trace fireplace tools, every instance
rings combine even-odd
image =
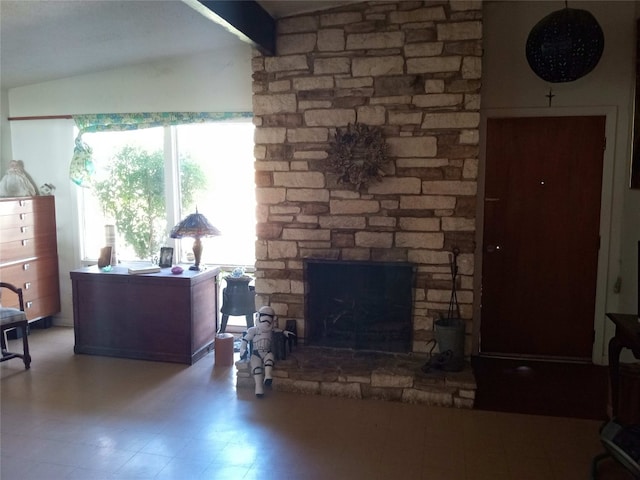
[[[461,371],[464,367],[464,322],[461,318],[460,309],[457,298],[457,279],[458,271],[457,258],[460,252],[458,248],[454,247],[451,254],[449,255],[452,284],[451,294],[446,318],[442,318],[436,321],[434,325],[434,330],[435,338],[429,341],[427,346],[432,345],[429,352],[430,358],[422,368],[423,373],[427,373],[434,369],[448,371]],[[438,345],[439,353],[434,356],[432,352]]]

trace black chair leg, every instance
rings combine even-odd
[[[609,458],[610,456],[608,453],[604,452],[594,457],[591,463],[591,473],[590,480],[597,480],[598,476],[598,466],[599,462],[606,458]]]
[[[221,326],[219,330],[218,329],[218,333],[225,333],[229,317],[229,315],[227,314],[223,314],[222,317],[221,322]]]
[[[23,361],[26,369],[30,368],[31,359],[30,355],[28,342],[29,326],[27,325],[22,327],[23,333]]]
[[[7,328],[2,330],[0,334],[1,351],[2,361],[9,360],[15,358],[22,358],[26,370],[30,368],[31,360],[29,349],[28,340],[29,328],[28,324],[14,324]],[[8,351],[8,346],[5,337],[6,333],[10,328],[14,328],[21,333],[23,353],[11,352]]]

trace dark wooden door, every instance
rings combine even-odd
[[[605,142],[605,116],[592,117],[490,118],[487,124],[486,183],[485,190],[481,312],[481,352],[519,355],[590,358],[592,352],[601,195],[602,165]]]

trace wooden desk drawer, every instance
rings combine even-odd
[[[32,212],[33,208],[34,200],[31,198],[22,198],[18,199],[11,198],[13,199],[4,199],[0,203],[0,215],[16,215],[22,213]]]
[[[31,212],[27,212],[25,213],[16,214],[10,215],[0,215],[0,230],[2,230],[24,226],[33,226],[35,222],[35,215]]]
[[[60,295],[59,293],[57,274],[55,277],[51,276],[47,278],[41,278],[35,282],[27,282],[25,287],[23,285],[23,296],[25,301],[33,301],[43,297],[54,296]]]
[[[28,320],[34,320],[42,317],[54,315],[60,311],[60,301],[57,289],[55,289],[55,293],[45,296],[30,299],[23,295],[25,310]],[[3,289],[2,296],[2,305],[11,308],[19,308],[19,303],[17,297],[17,295],[10,291]]]
[[[44,235],[50,235],[56,231],[55,216],[42,216],[36,220],[34,214],[29,213],[12,216],[0,216],[0,242],[6,242],[21,238],[31,238]]]
[[[43,257],[38,259],[28,260],[0,268],[0,281],[11,283],[21,288],[26,289],[26,283],[31,282],[36,282],[40,279],[50,276],[57,276],[58,272],[57,257]]]
[[[57,253],[56,237],[54,233],[53,235],[46,235],[33,238],[12,241],[0,243],[0,264],[27,258],[52,255]]]
[[[0,238],[2,239],[2,243],[6,243],[11,242],[31,239],[34,238],[34,229],[33,225],[25,225],[18,227],[17,226],[0,230]]]
[[[60,312],[60,302],[59,295],[49,295],[51,296],[41,297],[33,300],[25,301],[25,311],[29,321],[48,316],[54,315]]]

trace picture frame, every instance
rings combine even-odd
[[[112,250],[112,246],[106,246],[102,248],[101,247],[100,254],[98,261],[98,267],[101,268],[111,265]]]
[[[159,263],[159,267],[163,268],[167,268],[172,266],[173,262],[173,248],[169,247],[161,247]]]

